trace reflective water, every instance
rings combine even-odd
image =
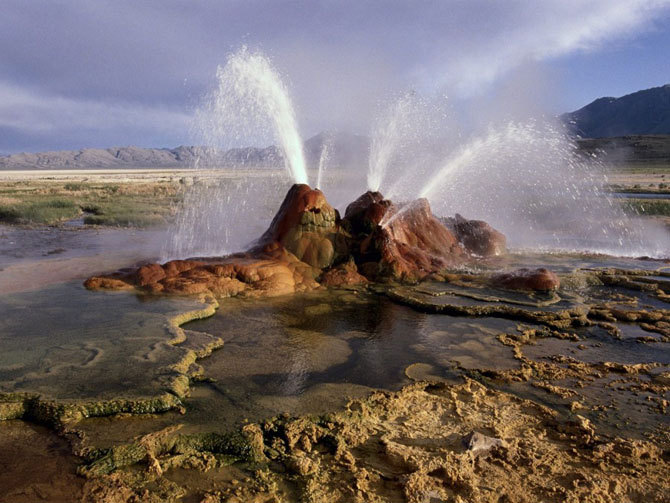
[[[516,322],[491,318],[472,320],[424,314],[394,303],[384,296],[347,292],[316,292],[258,302],[232,299],[211,318],[189,323],[184,327],[190,330],[203,330],[226,339],[224,347],[201,362],[207,375],[216,381],[198,387],[187,402],[190,422],[229,424],[246,418],[252,420],[283,412],[298,413],[318,413],[346,403],[347,398],[365,393],[373,388],[396,389],[410,382],[404,370],[411,364],[424,363],[435,368],[440,378],[455,380],[459,374],[456,367],[470,367],[485,364],[501,369],[517,367],[511,349],[496,342],[496,333],[516,330]]]
[[[417,378],[457,382],[463,377],[518,369],[521,364],[510,347],[502,344],[497,336],[534,327],[530,324],[501,318],[430,315],[395,303],[382,293],[336,290],[257,300],[226,299],[213,317],[184,325],[188,337],[204,331],[225,340],[224,346],[199,362],[206,380],[192,383],[191,395],[184,400],[185,416],[169,413],[156,418],[135,418],[119,422],[112,419],[89,419],[80,426],[101,444],[126,440],[129,435],[180,422],[187,431],[225,430],[248,420],[257,420],[280,413],[313,414],[336,410],[352,397],[362,397],[374,389],[397,389]],[[203,306],[194,299],[86,291],[78,282],[54,285],[38,290],[0,296],[0,392],[33,391],[58,400],[72,400],[155,396],[165,390],[165,380],[175,373],[169,369],[184,356],[185,346],[169,344],[165,317]],[[494,303],[532,311],[554,311],[624,298],[636,298],[635,308],[667,308],[667,304],[650,294],[601,287],[586,282],[590,268],[613,266],[661,271],[667,266],[656,261],[582,255],[512,255],[487,267],[505,269],[520,265],[547,266],[564,274],[565,286],[557,298],[438,283],[405,287],[433,302],[470,306]],[[657,362],[660,370],[670,368],[670,350],[665,342],[640,343],[639,338],[651,335],[632,323],[618,323],[623,335],[619,340],[598,327],[575,328],[579,341],[544,338],[522,349],[527,358],[540,362],[553,355],[568,356],[589,364],[605,361],[624,363]],[[530,382],[508,385],[489,383],[567,410],[569,402],[541,392]],[[600,403],[619,399],[617,389],[588,384],[581,393]],[[594,419],[612,425],[609,416],[599,418],[593,408]],[[636,400],[635,395],[627,392],[624,398]]]
[[[0,392],[37,392],[49,398],[60,399],[79,399],[125,397],[149,397],[157,395],[164,389],[161,377],[165,375],[165,369],[182,359],[183,350],[169,344],[165,326],[167,316],[201,307],[200,303],[189,299],[141,296],[125,292],[93,292],[85,290],[79,282],[54,285],[37,291],[0,295]]]

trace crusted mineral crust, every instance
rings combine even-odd
[[[587,418],[574,414],[565,420],[546,407],[469,381],[461,385],[417,383],[395,393],[376,392],[367,399],[350,402],[346,410],[316,419],[279,417],[260,424],[249,424],[238,432],[224,435],[182,435],[170,430],[146,436],[131,444],[114,447],[81,469],[89,478],[85,491],[92,498],[110,503],[144,495],[142,501],[173,501],[189,491],[164,476],[173,467],[190,468],[193,478],[218,479],[217,488],[205,491],[200,501],[209,503],[259,501],[301,501],[317,503],[406,501],[412,503],[432,501],[483,503],[506,501],[531,502],[589,502],[598,503],[628,501],[667,502],[668,453],[649,441],[601,437]],[[145,470],[126,470],[133,465]]]

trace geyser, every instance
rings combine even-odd
[[[319,159],[318,168],[317,180],[316,184],[316,188],[323,189],[323,176],[326,170],[327,165],[330,159],[330,151],[331,147],[328,141],[323,143]]]
[[[370,151],[368,161],[367,186],[371,192],[382,191],[392,199],[416,197],[416,193],[411,194],[406,191],[408,186],[413,186],[424,181],[434,167],[445,155],[450,142],[445,136],[449,128],[446,119],[449,115],[444,109],[446,102],[426,100],[414,92],[408,92],[398,98],[378,114],[372,125]]]
[[[445,268],[481,259],[482,250],[500,253],[500,242],[483,244],[482,240],[498,239],[498,233],[476,222],[458,221],[459,230],[434,216],[426,199],[418,200],[390,224],[384,227],[378,225],[386,215],[398,212],[398,208],[378,192],[367,192],[348,206],[344,218],[330,205],[321,191],[304,184],[295,184],[290,188],[269,227],[249,250],[224,257],[171,261],[164,264],[148,264],[135,271],[91,278],[84,284],[89,288],[121,289],[135,287],[155,292],[186,294],[209,292],[220,297],[236,295],[278,295],[317,288],[320,283],[328,286],[390,280],[417,281],[442,272]]]
[[[284,158],[285,167],[294,183],[308,183],[302,140],[299,134],[295,114],[289,94],[278,73],[266,56],[259,52],[251,52],[247,48],[243,48],[228,58],[226,65],[217,69],[218,86],[206,101],[206,106],[198,112],[197,128],[208,146],[217,148],[244,147],[263,141],[269,143],[277,143]]]
[[[629,217],[618,204],[609,197],[605,189],[604,167],[595,159],[587,159],[578,154],[576,145],[568,139],[562,129],[547,123],[507,123],[491,129],[486,134],[467,141],[454,151],[417,191],[413,197],[427,197],[439,215],[462,214],[487,221],[507,235],[512,246],[535,249],[595,252],[617,255],[645,255],[664,256],[670,246],[668,233],[652,222]]]
[[[205,97],[201,107],[196,113],[192,131],[196,144],[204,145],[194,168],[240,168],[240,162],[253,170],[240,177],[222,171],[197,181],[193,186],[186,188],[179,212],[166,241],[162,256],[163,260],[196,256],[219,256],[243,249],[260,234],[272,215],[287,184],[285,177],[269,170],[259,170],[261,163],[253,149],[243,148],[252,145],[278,144],[279,148],[269,147],[265,149],[277,160],[281,158],[292,183],[307,183],[307,174],[302,142],[288,91],[267,56],[244,48],[229,57],[226,65],[217,69],[217,87]]]

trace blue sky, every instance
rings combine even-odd
[[[196,141],[189,133],[191,119],[203,96],[213,86],[217,65],[225,64],[227,56],[244,45],[269,55],[291,89],[303,137],[308,137],[324,129],[342,129],[366,135],[382,100],[411,89],[429,97],[446,96],[462,123],[474,124],[502,118],[572,111],[603,95],[619,96],[636,90],[670,83],[670,0],[519,0],[369,1],[195,0],[93,1],[77,0],[0,0],[0,149],[2,153],[127,145],[171,147]]]
[[[670,83],[670,17],[659,17],[656,27],[633,38],[613,42],[597,51],[575,54],[560,58],[551,64],[560,72],[563,83],[563,98],[557,101],[556,105],[572,110],[603,96],[620,96],[641,89],[645,89]]]

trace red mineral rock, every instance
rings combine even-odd
[[[441,219],[454,233],[467,252],[474,255],[485,257],[499,256],[505,254],[506,248],[506,239],[504,235],[485,222],[480,220],[467,220],[457,213],[454,218]]]
[[[328,202],[320,190],[311,188],[304,184],[296,184],[291,187],[270,226],[260,239],[259,244],[251,253],[268,253],[277,242],[287,251],[293,254],[301,261],[319,270],[330,267],[338,257],[346,256],[346,241],[340,230],[338,213]]]
[[[457,216],[451,230],[433,215],[427,200],[420,199],[400,207],[394,205],[378,192],[367,192],[348,206],[343,220],[320,191],[303,184],[292,186],[267,230],[250,251],[219,259],[176,260],[163,264],[147,264],[132,272],[91,278],[85,284],[87,288],[140,288],[153,293],[186,294],[211,293],[220,297],[236,295],[278,295],[318,288],[317,277],[326,287],[360,284],[372,279],[420,280],[447,267],[461,263],[467,258],[467,252],[483,255],[499,254],[504,250],[504,236],[483,222],[465,220]]]
[[[349,248],[365,274],[376,279],[387,278],[407,280],[419,280],[448,266],[456,264],[462,261],[464,254],[455,237],[432,213],[427,200],[420,199],[399,208],[388,201],[380,199],[381,194],[368,192],[359,198],[347,208],[343,224],[354,233],[359,232],[353,238],[354,245]]]
[[[552,291],[560,288],[560,281],[557,275],[553,272],[545,268],[532,269],[522,268],[515,271],[495,275],[490,279],[493,285],[509,289],[522,290],[545,291]]]

